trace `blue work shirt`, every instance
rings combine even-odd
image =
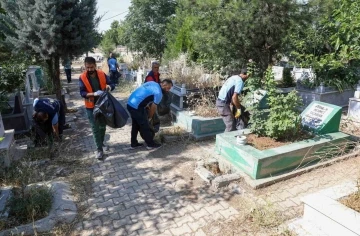
[[[46,98],[40,99],[36,98],[33,103],[34,111],[37,112],[43,112],[48,114],[48,116],[52,123],[52,125],[56,125],[58,122],[59,115],[58,114],[60,110],[60,104],[58,100],[50,99]]]
[[[219,93],[218,98],[219,99],[225,101],[226,104],[230,104],[232,101],[232,97],[234,94],[235,93],[240,94],[244,86],[244,83],[242,79],[239,75],[234,75],[227,79],[227,80],[223,85]]]
[[[151,81],[143,84],[134,91],[130,96],[127,104],[134,109],[142,108],[146,107],[151,101],[157,105],[161,102],[162,96],[163,98],[162,90],[159,84]]]
[[[109,70],[112,71],[117,71],[117,60],[114,58],[110,58],[108,61]]]

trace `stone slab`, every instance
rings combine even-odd
[[[212,183],[212,187],[214,187],[216,189],[227,186],[228,185],[232,182],[241,180],[242,179],[242,175],[238,173],[231,173],[233,174],[228,174],[219,176],[212,180],[211,185]]]
[[[215,177],[215,175],[213,174],[208,170],[204,167],[203,166],[199,166],[195,169],[195,173],[197,173],[201,179],[203,179],[205,182],[210,183]]]
[[[355,120],[360,121],[360,99],[354,98],[350,98],[349,101],[348,113],[348,117],[350,117]]]
[[[301,113],[302,125],[304,129],[310,130],[317,134],[325,134],[339,131],[342,109],[341,107],[330,104],[319,102],[314,101]]]
[[[223,133],[216,136],[216,151],[220,154],[222,158],[226,159],[237,169],[245,172],[254,179],[258,179],[276,175],[286,171],[289,171],[303,166],[310,162],[317,161],[319,158],[317,154],[327,152],[336,146],[346,145],[349,141],[351,137],[348,135],[341,132],[332,133],[324,135],[318,135],[313,138],[266,150],[259,150],[249,145],[240,145],[236,143],[236,136],[242,131],[246,137],[250,132],[250,130],[246,129],[241,131],[236,131]]]
[[[7,218],[8,216],[8,211],[5,210],[7,202],[10,198],[12,195],[12,188],[10,187],[2,187],[0,190],[0,218]]]
[[[349,100],[350,98],[354,96],[354,90],[352,89],[346,89],[342,92],[337,91],[319,92],[315,90],[307,90],[296,88],[298,95],[302,98],[304,106],[302,109],[306,108],[308,105],[314,101],[324,102],[327,103],[342,107],[344,107],[348,106]]]
[[[221,117],[210,118],[206,118],[194,115],[187,111],[176,111],[172,110],[172,112],[175,117],[175,125],[183,127],[186,131],[190,132],[193,137],[197,140],[213,137],[217,134],[223,133],[225,129],[225,125]]]
[[[343,197],[345,197],[358,191],[357,182],[349,182],[326,189],[316,193],[311,194],[302,198],[304,205],[304,214],[303,218],[308,221],[310,221],[323,231],[329,235],[354,235],[352,236],[360,235],[360,213],[353,210],[340,203],[338,200]]]
[[[14,138],[15,130],[7,130],[6,129],[4,138],[0,143],[0,166],[2,166],[9,167],[11,163],[12,159],[13,154],[14,156],[15,148],[15,142]]]

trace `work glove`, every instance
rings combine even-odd
[[[234,116],[236,119],[240,117],[241,115],[241,109],[236,109],[235,115]]]
[[[106,91],[110,91],[111,90],[111,86],[110,85],[106,85]]]
[[[101,96],[103,93],[103,91],[99,90],[95,92],[94,95],[95,96]]]

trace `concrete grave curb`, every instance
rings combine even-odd
[[[75,218],[77,214],[77,208],[74,201],[70,188],[69,184],[61,181],[54,182],[50,182],[37,184],[29,186],[30,188],[45,185],[51,187],[53,194],[53,201],[51,209],[48,216],[44,218],[28,224],[19,226],[14,228],[5,230],[0,232],[0,236],[15,235],[33,235],[36,233],[40,233],[47,232],[53,229],[56,224],[63,223],[71,223]]]
[[[197,173],[200,177],[202,179],[206,182],[210,184],[214,189],[218,189],[222,187],[224,187],[228,185],[232,182],[241,180],[243,178],[241,174],[237,173],[226,174],[218,176],[216,176],[211,172],[205,168],[205,165],[203,161],[199,161],[196,165],[195,173]]]

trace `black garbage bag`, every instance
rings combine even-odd
[[[241,105],[241,114],[239,118],[235,118],[236,128],[237,130],[241,130],[247,128],[248,124],[248,123],[250,116],[249,112],[245,111],[245,107]],[[234,105],[232,111],[232,112],[234,116],[236,112],[236,108]]]
[[[157,113],[161,116],[163,116],[170,113],[171,97],[172,94],[169,92],[164,92],[163,95],[161,102],[158,104],[157,109]]]
[[[106,123],[106,125],[112,128],[120,128],[124,126],[127,122],[129,116],[127,112],[117,100],[116,98],[112,96],[109,92],[104,92],[99,98],[96,103],[93,112],[95,122]]]

